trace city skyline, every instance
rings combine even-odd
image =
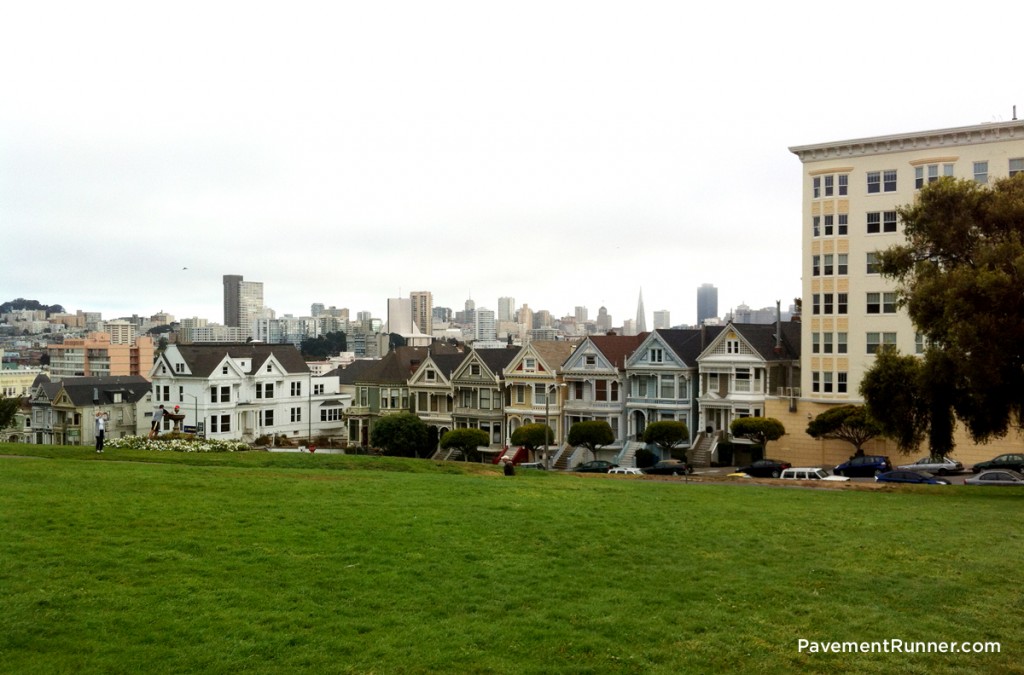
[[[280,314],[305,315],[314,302],[385,316],[387,299],[426,288],[437,305],[459,309],[468,297],[493,310],[502,296],[561,317],[587,305],[593,317],[603,305],[618,325],[634,316],[640,287],[648,310],[667,310],[677,325],[696,322],[695,287],[710,280],[718,289],[720,315],[742,303],[755,308],[791,303],[801,292],[801,166],[788,147],[1009,119],[1021,90],[1014,77],[1018,39],[1015,22],[978,20],[890,4],[852,12],[839,5],[804,5],[783,14],[768,5],[751,7],[740,24],[727,4],[695,7],[658,1],[635,7],[569,2],[508,8],[483,4],[336,4],[266,13],[232,3],[168,13],[158,6],[123,7],[102,2],[59,6],[16,2],[0,27],[0,59],[16,65],[3,75],[7,105],[0,108],[0,212],[7,255],[0,269],[0,298],[21,297],[114,316],[163,312],[221,320],[221,276],[228,272],[264,283],[264,303]],[[906,73],[922,59],[921,40],[890,41],[878,67],[857,60],[883,9],[887,25],[906,25],[930,44],[985,44],[984,67],[965,57]],[[995,17],[1017,6],[997,0],[986,8]],[[899,91],[900,106],[879,105],[884,96]],[[815,56],[814,41],[827,42],[830,56]]]

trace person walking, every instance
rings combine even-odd
[[[157,435],[160,422],[165,412],[164,405],[161,404],[155,412],[153,416],[149,438],[152,439]]]
[[[103,451],[105,438],[105,424],[107,415],[102,412],[97,412],[95,424],[96,432],[96,453],[102,453]]]

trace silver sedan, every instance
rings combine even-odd
[[[924,471],[938,475],[946,475],[962,473],[964,470],[963,464],[948,457],[926,457],[909,464],[901,465],[895,468],[902,470],[909,470]]]
[[[999,469],[993,470],[983,471],[976,475],[965,479],[964,483],[968,485],[1007,485],[1024,486],[1024,475],[1009,469]]]

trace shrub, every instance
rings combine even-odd
[[[230,441],[200,438],[178,434],[176,438],[166,438],[172,434],[167,434],[156,439],[134,436],[112,439],[105,443],[105,447],[113,449],[122,449],[156,451],[191,452],[229,452],[246,451],[251,449],[248,444],[240,441]]]

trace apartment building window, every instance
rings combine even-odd
[[[895,192],[897,188],[897,170],[886,170],[883,172],[876,171],[867,173],[867,190],[869,194],[874,194],[882,192]]]
[[[833,275],[834,271],[834,254],[825,254],[824,259],[823,274],[827,276]]]
[[[325,384],[313,384],[313,395],[323,395],[325,392]]]
[[[821,266],[821,256],[815,254],[812,258],[812,276],[820,276]]]
[[[882,314],[894,314],[897,310],[897,294],[894,292],[883,293],[882,302]]]
[[[881,294],[877,292],[869,292],[866,296],[866,313],[871,314],[877,314],[881,313]]]
[[[847,393],[847,372],[836,372],[837,379],[836,388],[837,393]]]
[[[848,193],[848,174],[838,174],[838,196],[846,196]]]
[[[828,315],[833,314],[834,310],[834,306],[833,302],[834,294],[830,293],[824,293],[823,296],[823,314]]]
[[[839,354],[847,354],[847,332],[836,332],[836,352]]]
[[[866,274],[879,274],[879,261],[877,252],[868,252],[866,255]]]
[[[942,176],[954,176],[954,166],[952,163],[941,164],[933,164],[915,167],[915,189],[920,189],[927,183],[931,183],[937,181],[940,176],[940,170]]]
[[[838,235],[843,236],[848,234],[848,214],[838,214],[837,233]]]
[[[837,275],[848,275],[848,254],[837,254],[837,266],[836,271]]]
[[[837,306],[836,313],[840,315],[845,315],[848,311],[848,293],[837,293]]]
[[[812,374],[812,392],[816,393],[820,392],[820,372],[815,370]]]
[[[812,353],[816,354],[821,352],[820,351],[821,334],[817,332],[812,332]]]
[[[973,163],[973,175],[976,182],[980,184],[988,184],[988,161],[978,161]]]
[[[832,393],[833,389],[833,372],[827,371],[822,373],[823,377],[823,393]]]
[[[876,354],[880,346],[889,347],[895,347],[897,334],[894,332],[869,332],[867,335],[867,354]]]
[[[928,346],[928,341],[925,335],[921,333],[915,333],[915,354],[924,354]]]
[[[833,335],[830,331],[823,334],[823,351],[825,354],[829,354],[833,353]]]
[[[828,175],[824,177],[824,194],[827,198],[833,196],[834,188],[834,176]]]
[[[820,236],[820,225],[821,221],[820,216],[813,216],[812,219],[813,236],[816,237]]]
[[[1010,158],[1009,161],[1009,176],[1012,177],[1016,175],[1017,173],[1024,172],[1024,158]]]
[[[884,232],[889,233],[897,231],[897,211],[887,211],[885,212],[869,212],[866,214],[867,220],[867,234],[873,234]]]
[[[302,395],[302,382],[290,382],[291,396],[295,397]]]
[[[824,215],[824,236],[832,236],[834,232],[834,215]]]
[[[812,188],[813,198],[816,199],[820,198],[821,194],[821,176],[816,176],[812,178]]]
[[[812,314],[816,315],[820,314],[820,294],[812,294]]]

